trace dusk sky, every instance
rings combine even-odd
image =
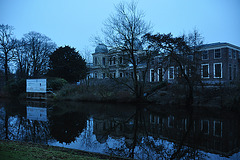
[[[121,0],[0,0],[0,24],[7,24],[12,26],[15,28],[14,33],[18,39],[22,38],[23,34],[34,31],[44,34],[50,38],[59,46],[69,45],[75,48],[81,52],[87,47],[92,53],[96,45],[90,39],[96,35],[101,35],[101,28],[103,28],[103,23],[115,10],[114,5],[118,4]],[[187,34],[197,28],[204,38],[204,43],[221,42],[227,42],[235,45],[240,46],[240,0],[138,0],[138,8],[144,11],[145,15],[145,20],[152,23],[154,33],[167,33],[171,32],[175,37],[185,33]]]

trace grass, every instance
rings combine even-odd
[[[0,159],[3,160],[42,160],[47,159],[56,160],[60,159],[77,160],[90,160],[111,159],[122,159],[124,158],[111,157],[109,156],[96,153],[93,153],[76,150],[69,149],[58,147],[49,146],[36,144],[32,143],[19,142],[9,141],[0,141]]]

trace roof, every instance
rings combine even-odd
[[[218,48],[223,47],[221,48],[226,47],[230,47],[236,49],[240,51],[240,47],[226,42],[215,42],[217,43],[204,44],[200,46],[202,48],[200,49],[205,49]]]

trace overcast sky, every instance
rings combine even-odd
[[[110,14],[114,12],[114,5],[118,4],[121,0],[0,0],[0,24],[6,24],[14,26],[16,38],[22,38],[23,34],[34,31],[44,34],[50,38],[59,46],[69,45],[75,48],[81,52],[86,48],[93,52],[95,45],[91,42],[90,38],[97,34],[100,35],[103,27],[103,22],[108,18]],[[144,11],[145,15],[145,20],[152,23],[154,32],[165,33],[171,32],[174,36],[178,36],[184,33],[189,33],[195,28],[197,28],[204,38],[204,43],[221,42],[227,42],[235,45],[240,46],[240,0],[138,0],[138,8]]]

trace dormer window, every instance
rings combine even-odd
[[[229,49],[229,59],[232,59],[232,49]]]
[[[220,59],[221,58],[221,54],[220,49],[215,49],[214,52],[214,59]]]
[[[208,51],[203,51],[202,54],[202,60],[208,60],[209,58],[209,56]]]

